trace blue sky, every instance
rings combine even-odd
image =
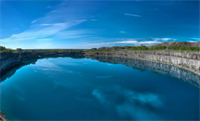
[[[200,41],[199,32],[199,1],[143,1],[139,0],[125,1],[116,0],[110,1],[90,1],[86,0],[82,1],[81,0],[77,1],[68,0],[50,1],[45,0],[41,1],[36,0],[12,1],[0,0],[1,7],[0,20],[0,45],[15,49],[16,48],[34,48],[38,49],[41,48],[89,48],[107,46],[121,46],[128,45],[137,46],[143,44],[147,46],[162,43],[160,42],[181,41]]]

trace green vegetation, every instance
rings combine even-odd
[[[170,50],[177,50],[190,51],[200,51],[200,47],[184,47],[176,46],[172,46],[167,48]]]
[[[143,45],[139,46],[129,46],[125,49],[128,50],[148,50],[148,47],[147,47]]]
[[[196,47],[193,45],[195,47],[192,47],[192,44],[197,44],[196,43],[182,42],[176,42],[166,43],[166,42],[161,44],[148,47],[144,46],[143,44],[140,46],[124,46],[106,47],[102,47],[98,49],[94,48],[89,50],[87,49],[22,49],[21,51],[20,47],[18,50],[9,49],[2,46],[0,46],[0,53],[5,53],[3,52],[12,53],[37,53],[50,54],[57,53],[74,52],[82,52],[80,51],[88,52],[92,52],[109,51],[127,51],[144,50],[144,51],[151,50],[167,50],[184,51],[200,51],[200,47],[197,47],[200,45],[196,45]]]
[[[164,50],[168,47],[164,46],[152,46],[147,49],[149,50]]]
[[[18,51],[22,53],[25,52],[38,53],[44,53],[48,54],[55,53],[71,52],[75,52],[86,51],[83,49],[24,49],[26,50]]]
[[[40,53],[47,54],[56,53],[71,52],[75,52],[86,51],[86,49],[29,49],[15,50],[6,48],[2,46],[0,46],[0,53]]]
[[[178,46],[169,46],[169,47],[162,45],[158,45],[147,47],[143,45],[139,46],[125,46],[124,49],[116,49],[116,47],[106,47],[102,49],[102,48],[94,50],[90,50],[87,52],[92,52],[107,51],[127,51],[142,50],[168,50],[183,51],[200,51],[200,47],[194,47]],[[183,41],[182,43],[184,43]]]
[[[6,52],[13,53],[15,52],[15,50],[9,49],[2,46],[0,46],[0,53]]]
[[[6,48],[2,46],[0,46],[0,50],[6,50]]]

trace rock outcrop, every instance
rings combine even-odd
[[[87,56],[97,56],[112,57],[125,58],[130,59],[134,59],[145,60],[153,62],[162,63],[171,65],[186,69],[200,75],[200,52],[190,52],[172,51],[163,50],[161,51],[108,51],[92,52],[88,52],[84,54]]]
[[[200,87],[200,76],[190,71],[183,69],[182,69],[178,67],[166,64],[158,63],[153,62],[144,60],[131,59],[121,58],[112,57],[98,56],[88,56],[86,57],[91,58],[97,60],[101,62],[104,62],[116,64],[121,64],[132,67],[135,69],[141,70],[141,71],[145,70],[149,70],[155,72],[163,74],[168,74],[173,77],[175,77],[190,83],[198,87]]]
[[[0,111],[0,121],[8,121],[3,113]]]
[[[0,56],[0,72],[1,81],[5,79],[5,78],[1,76],[4,75],[9,71],[15,67],[20,67],[27,64],[36,62],[38,60],[36,59],[51,57],[65,57],[82,58],[86,58],[84,57],[95,59],[99,61],[113,63],[118,63],[133,67],[134,68],[141,69],[147,69],[156,72],[165,74],[169,74],[174,77],[179,78],[187,82],[194,84],[194,85],[199,87],[200,85],[200,52],[175,51],[163,50],[158,50],[156,51],[108,51],[90,52],[82,51],[74,52],[50,53],[32,53],[28,52],[18,53],[1,53]],[[0,121],[7,121],[5,117],[1,111],[0,114]],[[14,74],[16,70],[14,70],[14,72],[7,76],[12,76],[12,74]],[[33,60],[34,61],[26,62],[29,60]]]
[[[164,46],[168,47],[173,46],[186,47],[200,47],[200,42],[182,42],[172,41],[174,42],[170,42],[166,43],[168,42],[164,43],[162,43],[154,46]]]
[[[24,63],[25,61],[33,59],[37,59],[46,57],[50,57],[66,55],[66,56],[71,55],[83,55],[83,52],[82,51],[78,51],[76,52],[70,52],[54,53],[33,53],[29,52],[19,53],[1,53],[0,56],[0,70],[1,74],[0,76],[6,73],[11,69]]]

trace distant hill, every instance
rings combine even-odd
[[[175,41],[173,42],[165,42],[157,45],[147,46],[142,45],[140,46],[121,46],[105,47],[101,47],[97,49],[98,48],[93,48],[87,51],[120,51],[143,50],[178,50],[195,51],[200,51],[200,42],[179,42]],[[35,49],[19,51],[6,48],[2,46],[0,46],[0,53],[5,52],[16,52],[14,53],[26,52],[24,51],[29,52],[27,51],[31,52],[35,51],[40,52],[38,51],[44,52],[42,51],[48,52],[55,51],[53,52],[68,51],[71,49],[39,49],[41,50]],[[74,51],[76,50],[72,50],[70,51]]]
[[[121,51],[126,50],[179,50],[194,51],[200,51],[200,42],[179,42],[176,41],[172,42],[165,42],[157,45],[147,46],[142,45],[140,46],[122,46],[106,47],[101,47],[97,49],[98,48],[94,48],[90,51],[118,51],[123,50]]]
[[[200,47],[200,42],[179,42],[176,41],[172,42],[166,42],[156,45],[153,46],[166,46],[167,48],[172,46],[183,47]]]

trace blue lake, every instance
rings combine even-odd
[[[199,88],[190,83],[174,77],[169,74],[164,74],[156,73],[147,69],[142,69],[142,70],[120,64],[113,64],[85,58],[81,59],[66,58],[60,57],[59,58],[39,59],[36,63],[21,67],[11,77],[7,78],[1,82],[1,106],[0,110],[4,113],[9,120],[70,120],[199,120]]]

